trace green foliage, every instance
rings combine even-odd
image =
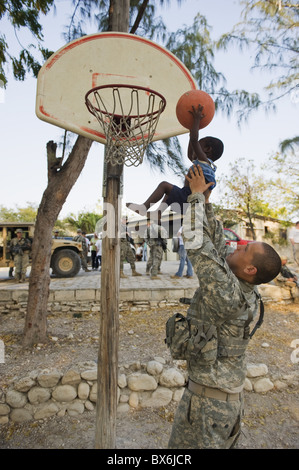
[[[225,208],[236,211],[239,220],[246,221],[251,229],[253,239],[255,239],[254,224],[253,219],[258,215],[263,215],[263,207],[265,203],[264,198],[264,191],[266,184],[264,180],[261,180],[256,171],[253,161],[248,161],[243,158],[241,158],[234,163],[229,165],[228,176],[223,176],[220,180],[220,187],[223,187],[222,203]]]
[[[226,50],[233,44],[237,44],[241,51],[249,47],[254,51],[255,55],[253,66],[251,67],[269,71],[271,79],[265,89],[267,95],[267,99],[258,103],[259,106],[264,106],[267,111],[270,108],[275,109],[275,102],[284,96],[289,95],[299,88],[298,49],[298,26],[299,12],[298,3],[281,0],[269,0],[265,1],[249,0],[243,0],[244,9],[242,15],[242,21],[236,25],[231,32],[223,35],[217,43],[217,47]],[[248,111],[250,112],[256,106],[251,106]]]
[[[179,175],[184,175],[187,170],[182,163],[182,150],[179,141],[177,137],[173,137],[162,141],[155,142],[150,144],[146,150],[145,158],[150,164],[153,169],[157,169],[159,171],[164,172],[167,167],[172,170],[174,174]]]
[[[30,203],[28,201],[27,206],[23,207],[18,207],[17,205],[15,209],[6,208],[2,204],[0,207],[0,220],[3,222],[34,222],[36,218],[38,208],[36,204]]]
[[[213,205],[213,209],[215,214],[222,222],[224,227],[228,228],[232,228],[235,225],[240,221],[240,219],[236,210],[232,210],[225,209],[222,205],[214,204]]]
[[[220,214],[221,218],[226,217],[227,223],[233,222],[229,226],[233,225],[234,221],[230,214],[229,210],[236,211],[237,217],[241,220],[251,220],[257,215],[267,217],[271,217],[279,220],[287,227],[291,219],[295,216],[299,215],[299,164],[297,156],[295,152],[291,152],[287,154],[280,154],[278,153],[270,158],[266,165],[263,165],[260,170],[265,173],[259,174],[252,161],[247,161],[241,158],[234,163],[229,165],[228,174],[219,178],[219,186],[222,190],[222,205],[216,208],[217,213]]]
[[[96,224],[103,216],[104,215],[100,215],[93,212],[80,212],[76,215],[74,214],[70,214],[69,216],[64,219],[63,223],[65,223],[69,225],[74,230],[79,228],[87,233],[91,233],[95,231]]]
[[[277,153],[270,158],[268,167],[274,175],[270,178],[268,189],[268,193],[271,194],[272,204],[281,207],[283,204],[284,213],[281,208],[280,216],[282,219],[287,220],[295,216],[299,216],[299,167],[298,154],[296,151],[295,146],[298,145],[298,139],[296,144],[292,138],[292,146],[286,143],[282,146],[286,149],[289,149],[288,153]]]
[[[220,73],[216,71],[213,65],[214,55],[214,44],[211,39],[210,34],[211,27],[208,24],[206,18],[198,13],[190,27],[186,26],[179,30],[170,34],[169,38],[166,43],[166,47],[178,57],[182,61],[192,74],[196,80],[200,89],[202,89],[209,93],[213,93],[220,82],[225,82],[224,76]]]
[[[293,138],[286,139],[280,143],[280,148],[281,152],[285,152],[290,151],[294,154],[294,158],[295,156],[296,147],[298,150],[299,146],[299,136],[297,136]]]
[[[21,47],[18,58],[9,53],[9,45],[4,34],[0,35],[0,79],[6,86],[7,78],[5,68],[7,61],[12,63],[14,77],[18,80],[24,80],[27,72],[31,72],[36,77],[41,66],[31,51],[35,52],[38,51],[44,60],[50,56],[51,52],[42,47],[43,35],[39,17],[42,14],[46,15],[54,3],[54,0],[27,0],[23,1],[15,0],[0,0],[0,21],[8,17],[17,39],[18,37],[18,32],[24,28],[31,32],[37,45],[32,44],[24,48],[19,41]]]

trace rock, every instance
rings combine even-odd
[[[81,371],[81,376],[84,380],[93,381],[97,380],[97,369],[92,369],[90,370],[86,370],[82,372]]]
[[[158,362],[159,362],[164,365],[166,364],[166,360],[164,358],[160,357],[154,357],[154,360]]]
[[[10,407],[6,404],[0,404],[0,416],[5,416],[9,414],[10,412]]]
[[[22,408],[18,408],[20,409],[16,409],[12,410],[10,417],[10,419],[14,422],[18,423],[22,423],[27,421],[32,420],[33,417],[29,410]]]
[[[79,384],[81,380],[81,376],[78,370],[76,369],[69,369],[64,375],[61,380],[61,384],[64,385],[75,385]]]
[[[124,412],[128,412],[130,409],[130,408],[129,404],[125,403],[120,403],[117,408],[117,412],[124,413]]]
[[[55,387],[58,383],[62,375],[63,374],[59,371],[55,369],[46,369],[39,373],[38,377],[37,375],[37,380],[40,386],[43,387],[48,388]]]
[[[151,390],[155,390],[157,387],[157,383],[155,379],[151,376],[147,374],[134,374],[130,376],[129,376],[127,380],[129,389],[133,391]]]
[[[13,408],[20,408],[24,407],[27,402],[27,396],[24,394],[20,392],[13,390],[11,390],[7,392],[6,399],[7,404],[11,406]]]
[[[33,378],[29,377],[25,377],[21,379],[16,383],[14,385],[14,389],[20,392],[27,392],[35,385],[35,381]]]
[[[120,374],[118,377],[118,386],[121,388],[125,388],[127,385],[127,379],[125,374]]]
[[[274,385],[269,378],[260,378],[262,379],[258,379],[253,385],[254,391],[258,393],[264,393],[274,388]]]
[[[94,406],[93,403],[91,403],[88,399],[85,403],[85,407],[88,411],[92,411],[94,410]]]
[[[247,391],[251,392],[253,390],[253,386],[250,380],[246,377],[245,379],[244,386],[244,390]]]
[[[160,381],[159,379],[160,384],[169,387],[183,386],[185,382],[185,378],[184,377],[179,371],[174,368],[169,368],[171,369],[164,370],[160,377]]]
[[[59,409],[57,405],[56,404],[52,402],[50,402],[43,404],[39,405],[39,406],[34,414],[34,419],[39,420],[37,419],[42,419],[50,417],[58,413]]]
[[[52,393],[53,398],[57,401],[60,402],[69,402],[73,400],[77,396],[77,392],[75,388],[73,386],[69,385],[61,385],[56,387],[54,391]]]
[[[129,405],[134,408],[137,408],[139,403],[139,399],[138,394],[137,392],[132,392],[129,397]]]
[[[185,388],[183,387],[181,388],[180,388],[174,391],[173,396],[172,398],[174,402],[179,402],[181,399],[183,395]]]
[[[167,406],[170,402],[172,399],[172,392],[169,388],[163,387],[158,387],[152,394],[150,398],[146,399],[144,396],[141,401],[141,406],[144,407],[158,407]]]
[[[93,383],[90,393],[89,400],[93,402],[96,402],[97,400],[97,383],[95,383],[94,385]]]
[[[49,389],[42,387],[33,387],[28,393],[28,398],[31,404],[38,404],[43,403],[50,399],[51,395],[51,393]]]
[[[7,416],[0,416],[0,425],[4,425],[8,423],[9,421],[9,417]]]
[[[75,416],[84,412],[84,404],[78,400],[73,401],[75,402],[70,403],[67,407],[67,411],[70,416]]]
[[[78,387],[78,397],[83,400],[86,400],[89,396],[90,391],[90,387],[87,383],[83,382],[81,382]]]
[[[283,390],[287,388],[288,388],[288,384],[282,381],[278,380],[277,379],[274,383],[275,388],[278,390]]]
[[[147,372],[151,375],[157,375],[161,373],[163,369],[163,366],[160,362],[156,361],[149,361],[147,365]]]
[[[268,372],[268,368],[266,364],[248,364],[247,367],[247,377],[257,377],[266,375]]]
[[[121,394],[119,400],[120,403],[128,403],[129,400],[129,396],[124,394]],[[132,393],[134,393],[133,391]]]

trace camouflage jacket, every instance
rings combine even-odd
[[[144,233],[144,238],[149,247],[156,245],[167,244],[167,233],[166,229],[162,226],[160,226],[152,222],[147,228]]]
[[[10,241],[10,253],[11,251],[12,255],[23,254],[24,252],[28,254],[31,249],[31,241],[27,238],[23,238],[19,239],[16,237]]]
[[[87,246],[85,238],[83,235],[77,235],[73,237],[73,241],[77,242],[82,244],[82,249],[83,251],[87,251]]]
[[[256,315],[258,308],[258,293],[255,286],[239,279],[233,274],[226,261],[226,257],[232,250],[231,246],[226,246],[221,222],[215,218],[211,204],[205,204],[204,194],[196,193],[189,196],[188,201],[190,203],[184,218],[183,238],[188,255],[199,280],[199,287],[195,293],[187,313],[187,318],[191,323],[191,336],[193,331],[204,338],[209,330],[209,340],[201,350],[192,354],[187,360],[189,377],[197,383],[231,392],[239,391],[244,383],[246,370],[245,363],[245,352],[248,342],[249,324]]]

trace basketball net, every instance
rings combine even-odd
[[[88,109],[97,119],[106,138],[106,144],[105,161],[115,165],[125,164],[127,166],[137,166],[142,163],[144,154],[147,147],[152,140],[154,136],[160,115],[164,111],[166,104],[165,98],[160,94],[147,88],[130,85],[104,85],[92,89],[85,95],[85,102]]]

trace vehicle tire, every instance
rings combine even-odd
[[[54,274],[58,277],[64,278],[67,277],[73,277],[78,274],[81,267],[81,260],[79,255],[74,251],[70,249],[62,249],[57,251],[52,255],[51,266]]]

